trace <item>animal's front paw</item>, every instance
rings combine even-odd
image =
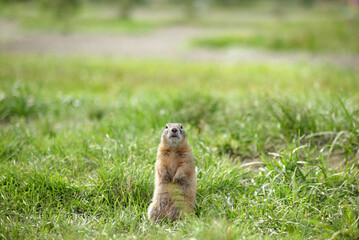
[[[177,183],[181,185],[184,185],[185,183],[185,175],[178,175],[180,176],[176,176],[173,178],[173,182]]]
[[[164,180],[169,181],[171,180],[170,176],[167,172],[164,176]]]
[[[168,169],[166,169],[162,171],[162,176],[165,181],[170,181],[171,179],[171,178],[167,170]]]

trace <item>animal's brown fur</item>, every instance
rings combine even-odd
[[[178,218],[183,214],[193,212],[196,199],[196,177],[194,157],[189,146],[186,135],[181,124],[170,124],[169,122],[163,132],[160,145],[159,145],[155,167],[155,189],[153,198],[148,210],[148,216],[151,222],[158,222],[164,220],[168,220],[172,221]],[[176,134],[172,131],[176,131],[178,138],[171,136]]]

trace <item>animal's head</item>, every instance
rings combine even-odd
[[[186,138],[187,140],[186,134],[182,126],[182,124],[178,123],[167,123],[165,128],[162,134],[162,143],[166,145],[175,147],[186,143]]]

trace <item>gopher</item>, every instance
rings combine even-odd
[[[176,123],[168,123],[162,134],[161,142],[159,146],[155,166],[155,189],[153,198],[148,210],[148,216],[151,222],[157,223],[163,220],[173,221],[179,218],[184,214],[193,212],[196,199],[196,177],[194,157],[188,143],[186,134],[182,127],[182,124]]]

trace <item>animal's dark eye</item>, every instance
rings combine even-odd
[[[166,129],[168,129],[168,126],[166,124]]]
[[[183,129],[183,128],[181,124],[180,128]]]

